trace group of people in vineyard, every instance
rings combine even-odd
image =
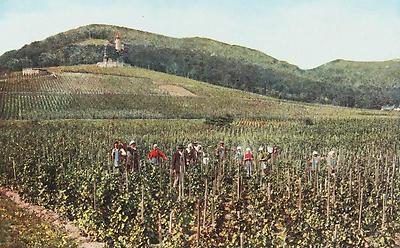
[[[238,146],[230,149],[226,147],[222,140],[214,151],[215,161],[221,164],[225,164],[229,154],[233,155],[234,159],[239,166],[244,166],[248,177],[252,177],[253,171],[254,163],[259,163],[263,175],[266,174],[269,167],[276,160],[278,153],[278,147],[274,145],[266,147],[260,146],[256,155],[254,155],[252,150],[249,146],[243,151],[242,147]],[[176,151],[172,154],[171,168],[175,175],[175,185],[178,183],[179,177],[185,167],[194,165],[200,163],[204,165],[209,165],[212,160],[209,153],[202,146],[199,142],[191,142],[186,147],[183,145],[178,145]],[[114,170],[118,171],[124,169],[128,172],[140,171],[141,162],[139,153],[135,141],[131,141],[127,147],[123,142],[116,141],[111,151],[111,158],[113,162]],[[153,144],[152,149],[147,153],[147,158],[152,165],[160,165],[162,162],[170,160],[162,150],[160,150],[157,144]]]
[[[310,173],[318,171],[321,169],[321,162],[325,160],[327,164],[327,168],[330,173],[334,175],[335,175],[337,169],[338,159],[338,153],[336,149],[335,148],[328,152],[326,156],[321,156],[317,151],[313,151],[312,154],[312,158],[307,161],[308,167],[308,172]]]
[[[178,145],[173,155],[170,163],[174,178],[174,186],[178,185],[180,179],[188,166],[192,166],[200,163],[207,166],[213,161],[217,164],[225,165],[229,157],[233,159],[240,168],[244,168],[247,177],[252,177],[255,164],[259,169],[262,176],[267,175],[269,171],[276,162],[279,154],[279,149],[276,145],[268,146],[260,146],[255,154],[249,146],[245,150],[240,146],[229,149],[222,140],[214,151],[214,161],[209,153],[204,149],[199,142],[191,142],[186,147],[182,144]],[[117,171],[125,170],[130,173],[139,171],[141,167],[141,158],[135,141],[131,141],[128,146],[117,140],[111,152],[111,156],[113,163],[114,170]],[[335,174],[337,161],[337,152],[334,148],[324,157],[319,155],[317,151],[313,152],[311,158],[307,162],[309,172],[320,170],[321,161],[325,160],[331,173]],[[150,164],[155,165],[160,165],[164,162],[169,160],[168,156],[159,148],[157,144],[153,144],[152,149],[148,152],[147,157]]]

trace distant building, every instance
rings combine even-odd
[[[99,67],[108,67],[106,68],[113,67],[123,67],[124,65],[125,64],[116,61],[112,61],[111,59],[106,60],[108,61],[98,62],[96,65]]]
[[[38,75],[40,74],[40,70],[39,69],[27,68],[23,68],[22,71],[23,76],[27,76]]]
[[[116,61],[114,61],[110,58],[107,55],[107,45],[104,46],[103,57],[103,61],[96,64],[99,67],[104,67],[108,68],[113,67],[120,67],[124,66],[124,63]]]
[[[396,108],[395,110],[395,105],[385,105],[381,107],[381,110],[384,111],[388,111],[397,110]]]

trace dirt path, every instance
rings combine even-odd
[[[184,88],[180,86],[169,84],[162,83],[160,82],[156,82],[154,81],[153,83],[158,86],[159,89],[167,93],[172,96],[183,96],[196,97],[197,95]]]
[[[78,247],[83,248],[103,248],[105,243],[94,242],[88,237],[83,236],[80,230],[74,225],[69,221],[63,218],[55,212],[44,208],[44,207],[24,202],[18,194],[6,188],[0,187],[0,193],[6,196],[10,199],[15,202],[17,206],[35,215],[44,220],[48,221],[58,228],[65,231],[68,235],[68,237],[73,239],[77,241]]]

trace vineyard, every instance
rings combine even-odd
[[[387,247],[400,246],[400,152],[399,115],[394,113],[290,102],[212,85],[184,78],[132,67],[116,68],[100,68],[92,66],[49,67],[47,75],[24,77],[16,73],[0,79],[0,141],[2,148],[0,155],[0,185],[14,189],[27,201],[56,211],[78,225],[85,234],[112,247]],[[172,156],[178,144],[186,144],[199,141],[211,159],[209,164],[198,163],[187,167],[178,187],[173,187],[174,176],[170,169]],[[235,160],[233,149],[238,146],[252,149],[255,154],[259,146],[273,146],[279,146],[279,153],[266,174],[261,173],[261,165],[255,162],[253,176],[247,177],[244,167]],[[113,171],[110,153],[115,139],[127,143],[134,139],[138,145],[141,164],[139,172]],[[317,170],[311,170],[308,162],[315,150],[325,157],[333,148],[338,151],[337,170],[335,174],[331,174],[324,159]],[[157,143],[170,159],[159,166],[151,165],[146,157],[153,143]],[[222,163],[213,154],[220,139],[230,148],[226,161]]]
[[[330,106],[307,104],[285,101],[216,86],[184,78],[132,67],[122,68],[101,68],[93,66],[50,67],[51,74],[38,77],[28,77],[14,76],[0,79],[0,119],[18,119],[22,120],[37,119],[103,119],[174,118],[195,119],[228,114],[243,117],[263,117],[267,119],[274,119],[283,117],[298,118],[322,116],[337,118],[352,116],[379,115],[392,115],[388,113],[383,113],[376,111],[357,110]]]
[[[0,143],[4,144],[0,156],[0,184],[16,188],[25,199],[58,211],[77,223],[88,235],[105,242],[110,247],[142,247],[159,245],[163,247],[327,247],[392,247],[399,244],[398,236],[400,225],[399,134],[400,122],[394,118],[365,117],[350,119],[316,119],[312,125],[299,120],[276,120],[258,122],[246,120],[236,121],[229,127],[217,127],[208,125],[200,120],[93,120],[1,121]],[[170,157],[178,144],[186,144],[194,140],[199,141],[208,153],[212,154],[219,140],[224,140],[229,149],[237,146],[248,147],[255,151],[260,145],[278,145],[281,151],[268,174],[263,176],[257,164],[251,178],[245,176],[244,169],[235,162],[232,152],[228,153],[227,162],[221,165],[213,156],[210,165],[198,164],[187,167],[179,190],[173,187],[169,161],[158,167],[149,164],[146,155],[154,141]],[[129,173],[111,171],[110,151],[113,143],[117,138],[125,142],[135,139],[141,152],[141,172]],[[338,169],[335,175],[328,173],[326,162],[322,162],[320,170],[311,173],[306,162],[314,149],[325,155],[332,147],[338,150]]]

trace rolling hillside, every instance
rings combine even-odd
[[[399,80],[399,74],[396,70],[399,62],[357,63],[340,61],[333,62],[315,69],[306,71],[300,69],[296,66],[276,59],[256,50],[199,37],[179,39],[117,26],[92,24],[58,34],[41,41],[36,41],[17,50],[10,51],[0,56],[0,70],[19,70],[25,67],[38,67],[61,66],[84,64],[94,64],[102,59],[105,44],[108,56],[113,59],[122,59],[125,63],[135,66],[185,77],[227,87],[253,92],[278,98],[308,102],[330,104],[352,107],[369,108],[379,108],[384,104],[400,103]],[[125,49],[121,57],[116,53],[113,44],[113,38],[117,31],[122,33],[122,37]],[[390,68],[386,67],[388,63]]]
[[[313,104],[304,104],[282,100],[213,85],[185,78],[133,67],[115,68],[101,68],[94,66],[69,66],[65,67],[55,67],[48,69],[55,74],[36,77],[23,77],[16,73],[0,80],[0,119],[76,119],[119,118],[133,119],[140,118],[207,118],[215,116],[233,115],[238,118],[297,119],[320,116],[337,118],[372,115],[387,115],[387,113]]]
[[[364,86],[379,87],[381,86],[386,87],[400,87],[400,60],[395,60],[376,62],[364,62],[341,60],[336,60],[323,65],[308,71],[308,73],[316,79],[327,82],[335,82],[336,84],[351,85],[360,87]]]

